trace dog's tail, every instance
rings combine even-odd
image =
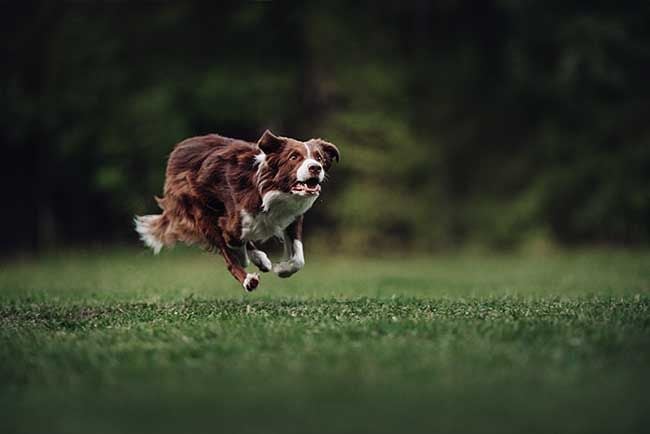
[[[164,215],[146,215],[144,216],[135,216],[134,220],[135,228],[144,244],[149,247],[154,251],[154,254],[158,254],[163,246],[167,245],[165,236],[169,223],[167,217]]]

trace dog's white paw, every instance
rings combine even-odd
[[[305,264],[294,260],[288,260],[290,261],[285,261],[278,263],[273,266],[273,271],[280,277],[284,278],[289,277],[301,269]]]
[[[250,292],[254,291],[258,286],[260,282],[259,274],[255,273],[247,273],[246,277],[243,283],[243,288],[244,286],[245,291]]]
[[[249,253],[250,260],[258,267],[260,271],[265,272],[269,272],[272,268],[272,264],[269,258],[263,251],[259,250],[251,250]]]

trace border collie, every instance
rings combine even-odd
[[[259,273],[246,273],[245,269],[251,261],[262,272],[274,271],[279,277],[288,277],[300,270],[305,264],[302,241],[303,214],[310,209],[320,194],[323,181],[334,160],[339,161],[340,155],[337,146],[321,139],[311,139],[304,142],[290,138],[277,136],[267,129],[256,144],[213,134],[186,139],[176,145],[168,160],[163,198],[155,197],[163,214],[135,216],[135,225],[142,241],[157,254],[163,246],[171,246],[178,242],[198,244],[207,249],[221,253],[231,274],[240,282],[246,291],[253,291],[260,283]],[[256,247],[254,242],[263,242],[273,237],[280,239],[284,246],[284,258],[280,263],[272,264],[266,253]]]

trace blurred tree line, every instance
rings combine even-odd
[[[650,57],[650,7],[643,2],[525,1],[467,2],[448,0],[433,2],[259,2],[209,3],[200,7],[184,2],[19,2],[5,5],[1,28],[3,50],[1,128],[4,202],[2,251],[33,250],[77,243],[136,240],[131,223],[132,214],[156,211],[152,196],[161,192],[166,158],[175,143],[189,136],[213,132],[254,141],[266,127],[280,134],[301,138],[321,136],[339,145],[343,157],[319,203],[309,214],[307,236],[323,239],[343,250],[372,250],[394,246],[431,250],[470,243],[506,248],[533,240],[551,240],[565,244],[604,243],[647,245],[650,240],[650,125],[648,121]]]

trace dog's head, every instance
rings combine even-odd
[[[338,148],[334,145],[321,139],[313,139],[303,142],[289,138],[276,136],[267,129],[259,140],[258,145],[260,152],[256,158],[258,165],[257,179],[259,192],[263,194],[273,190],[307,197],[319,195],[323,181],[334,160],[340,161],[340,154]]]

